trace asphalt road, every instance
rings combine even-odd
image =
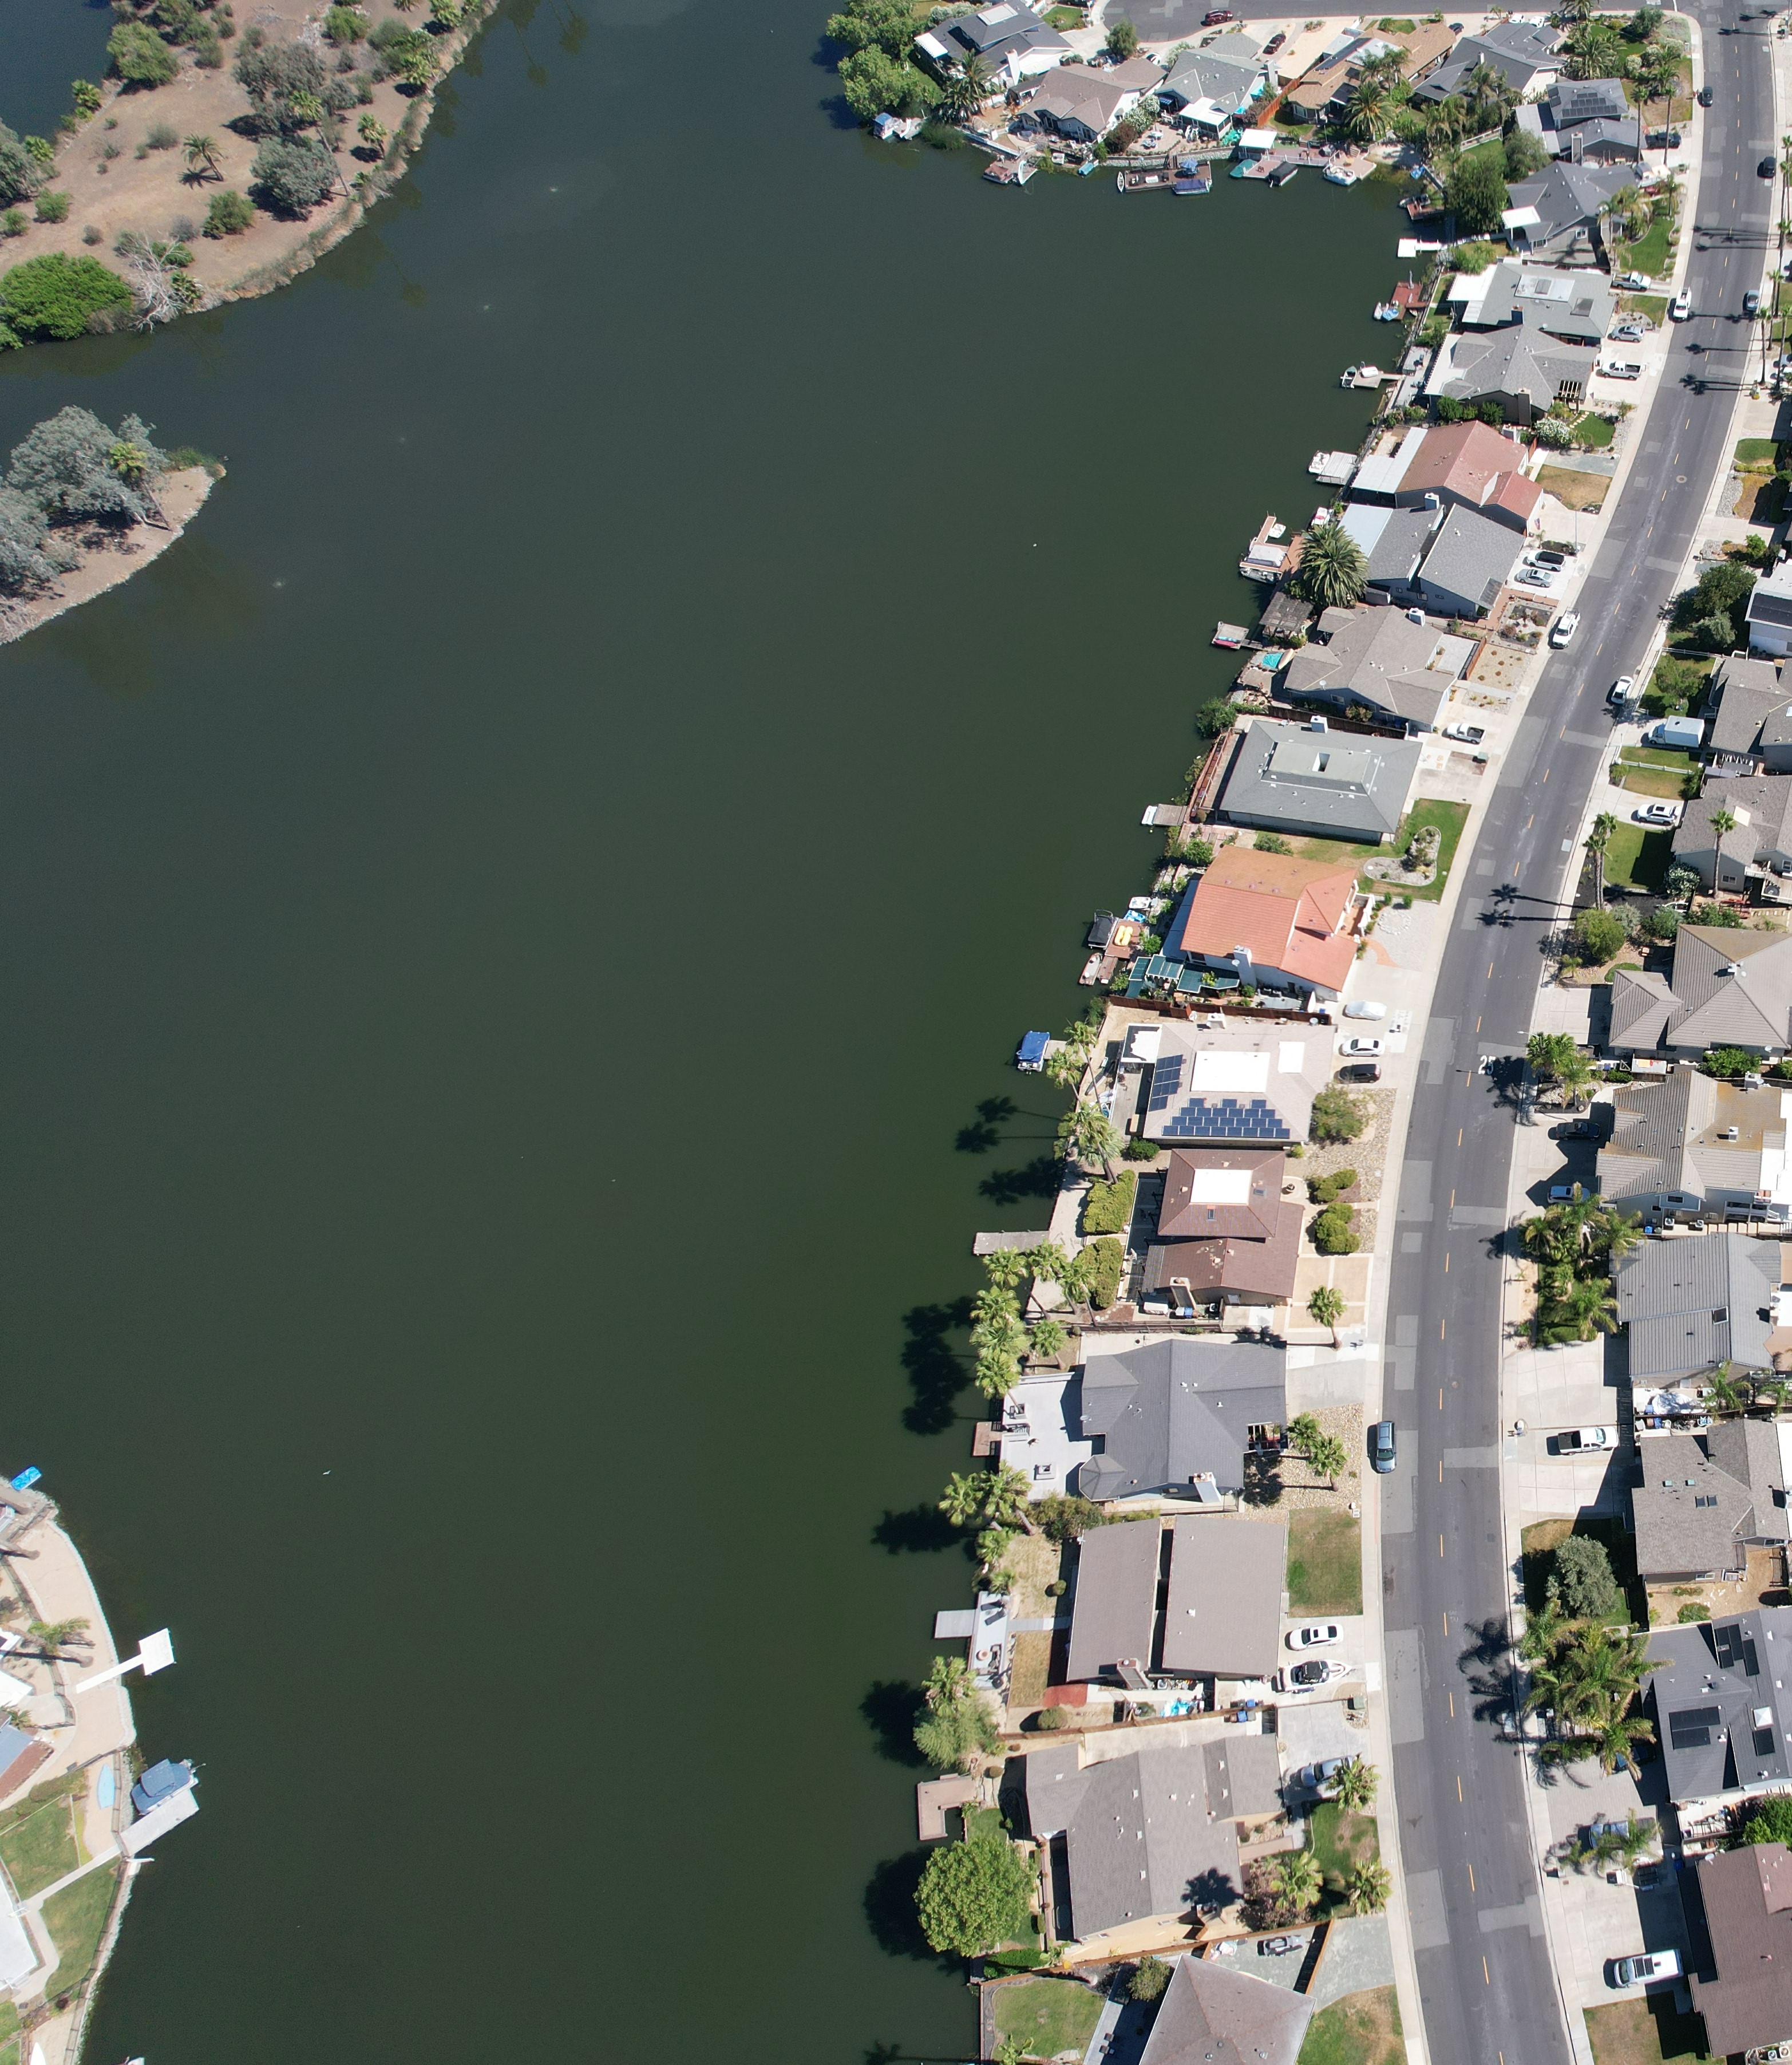
[[[1499,1657],[1511,1591],[1499,1510],[1500,1261],[1516,1117],[1482,1057],[1516,1055],[1527,1038],[1544,937],[1563,917],[1583,810],[1608,749],[1604,691],[1640,665],[1726,455],[1733,405],[1750,349],[1741,297],[1759,280],[1776,213],[1777,185],[1757,176],[1758,160],[1776,149],[1766,29],[1732,7],[1697,10],[1705,31],[1706,81],[1714,89],[1689,280],[1696,317],[1678,326],[1620,502],[1577,604],[1582,624],[1572,648],[1550,661],[1499,778],[1446,948],[1407,1136],[1390,1285],[1386,1405],[1399,1429],[1399,1475],[1385,1481],[1383,1576],[1395,1786],[1431,2065],[1540,2065],[1569,2056],[1560,2002],[1544,1941],[1518,1752],[1498,1737],[1492,1711],[1505,1675]]]

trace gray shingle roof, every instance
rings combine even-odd
[[[1214,1813],[1236,1818],[1253,1818],[1276,1814],[1281,1808],[1281,1764],[1277,1740],[1273,1735],[1233,1732],[1225,1739],[1204,1744],[1208,1802]]]
[[[1425,555],[1419,577],[1428,589],[1440,596],[1459,597],[1483,611],[1491,605],[1523,548],[1523,537],[1510,527],[1460,506],[1450,508]]]
[[[1596,360],[1591,347],[1561,341],[1532,325],[1528,319],[1483,334],[1465,335],[1453,340],[1450,374],[1437,390],[1454,398],[1467,400],[1499,396],[1525,396],[1540,414],[1553,404],[1564,385],[1584,389]]]
[[[1366,577],[1371,584],[1405,588],[1416,570],[1439,519],[1437,510],[1422,507],[1390,511],[1367,556]]]
[[[1598,344],[1611,325],[1616,311],[1616,295],[1605,277],[1591,267],[1564,270],[1507,259],[1496,263],[1479,301],[1465,305],[1473,314],[1464,313],[1464,326],[1481,329],[1505,325],[1522,318],[1535,329],[1572,341]]]
[[[1161,1668],[1167,1672],[1248,1679],[1267,1677],[1277,1666],[1288,1530],[1279,1524],[1235,1515],[1205,1514],[1180,1517],[1172,1523],[1174,1545],[1161,1639]]]
[[[1579,224],[1590,228],[1596,224],[1601,204],[1634,180],[1634,174],[1622,166],[1604,168],[1557,162],[1532,177],[1510,187],[1508,204],[1512,210],[1534,208],[1539,217],[1539,226],[1529,232],[1532,242],[1544,242]]]
[[[1645,1681],[1655,1711],[1670,1798],[1677,1802],[1709,1799],[1746,1784],[1792,1778],[1786,1734],[1792,1727],[1792,1700],[1786,1685],[1792,1678],[1792,1608],[1774,1606],[1705,1623],[1661,1630],[1652,1636],[1649,1654],[1665,1664]],[[1758,1727],[1756,1717],[1764,1708],[1770,1711]]]
[[[1186,1496],[1193,1478],[1211,1473],[1221,1492],[1241,1489],[1248,1428],[1253,1424],[1284,1424],[1285,1419],[1285,1351],[1264,1343],[1177,1338],[1116,1355],[1091,1356],[1082,1369],[1073,1410],[1079,1439],[1100,1438],[1103,1449],[1078,1468],[1077,1490],[1084,1497],[1108,1500],[1179,1488]]]
[[[1500,73],[1521,94],[1529,87],[1539,71],[1549,67],[1561,40],[1558,33],[1544,25],[1508,22],[1493,25],[1479,34],[1463,36],[1444,65],[1414,92],[1415,99],[1439,100],[1458,91],[1478,63],[1485,61]]]
[[[1559,81],[1550,87],[1545,97],[1560,127],[1600,117],[1623,118],[1631,111],[1623,81],[1615,79]]]
[[[1693,1206],[1718,1194],[1770,1190],[1783,1157],[1786,1134],[1780,1089],[1770,1085],[1752,1089],[1714,1080],[1689,1067],[1677,1067],[1665,1079],[1621,1086],[1613,1094],[1614,1127],[1597,1160],[1600,1194],[1614,1204],[1677,1194]]]
[[[1740,1568],[1746,1542],[1756,1534],[1756,1500],[1749,1486],[1709,1457],[1692,1435],[1649,1437],[1638,1444],[1643,1483],[1631,1493],[1637,1571],[1647,1582],[1699,1576]]]
[[[1763,1049],[1784,1049],[1792,1039],[1792,933],[1682,924],[1677,936],[1670,986],[1676,1002],[1666,1023],[1665,1038],[1669,1045],[1697,1050],[1725,1045]],[[1747,834],[1753,827],[1739,826],[1725,840]]]
[[[1318,732],[1291,723],[1257,719],[1248,725],[1222,794],[1221,814],[1246,823],[1322,826],[1340,839],[1374,843],[1392,837],[1403,817],[1423,750],[1420,742]]]
[[[1179,105],[1205,99],[1232,111],[1245,107],[1262,75],[1261,65],[1254,59],[1242,60],[1219,55],[1211,49],[1186,51],[1176,60],[1158,91],[1160,97]]]
[[[1757,754],[1762,722],[1785,708],[1776,667],[1771,661],[1733,655],[1721,661],[1711,677],[1711,693],[1716,702],[1706,742],[1712,754],[1738,757]]]
[[[1178,1962],[1158,2010],[1139,2065],[1296,2065],[1314,2008],[1307,1997],[1213,1960],[1190,1955]]]
[[[1114,1672],[1122,1660],[1151,1668],[1155,1640],[1161,1543],[1161,1528],[1153,1518],[1092,1529],[1080,1538],[1066,1679],[1068,1683],[1092,1683]]]
[[[1454,665],[1434,665],[1447,649],[1436,626],[1412,623],[1399,609],[1333,608],[1323,612],[1316,627],[1321,637],[1292,653],[1281,676],[1284,692],[1293,697],[1342,693],[1407,721],[1432,726],[1457,677]]]
[[[1657,1386],[1731,1360],[1754,1369],[1771,1366],[1766,1341],[1774,1326],[1770,1299],[1781,1279],[1779,1243],[1731,1232],[1713,1232],[1699,1237],[1644,1241],[1621,1259],[1613,1274],[1619,1316],[1629,1327],[1632,1381]]]

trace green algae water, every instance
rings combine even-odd
[[[1369,313],[1401,274],[1388,189],[1219,185],[1203,200],[1118,196],[1104,180],[987,186],[972,157],[885,148],[839,125],[809,6],[545,1],[501,14],[450,90],[421,160],[370,225],[288,291],[177,327],[0,359],[0,441],[66,402],[143,415],[230,467],[192,533],[136,582],[0,654],[0,1227],[7,1404],[2,1466],[41,1465],[127,1641],[169,1622],[181,1660],[137,1695],[147,1749],[200,1760],[204,1809],[144,1873],[91,2031],[91,2065],[553,2056],[815,2061],[970,2055],[971,1996],[914,1942],[914,1779],[902,1742],[935,1608],[967,1600],[969,1568],[928,1519],[976,1416],[948,1360],[977,1226],[1032,1224],[1056,1100],[1006,1065],[1019,1032],[1069,1016],[1088,913],[1142,887],[1153,843],[1138,823],[1196,752],[1191,714],[1237,665],[1206,641],[1250,604],[1233,565],[1266,508],[1305,523],[1313,451],[1357,442],[1368,407],[1337,375],[1389,342]],[[0,0],[0,115],[38,128],[100,65],[108,13],[68,0]]]

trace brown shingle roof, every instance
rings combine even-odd
[[[1694,2005],[1705,2020],[1709,2047],[1713,2055],[1726,2056],[1779,2041],[1792,2031],[1792,1856],[1782,1843],[1758,1844],[1708,1857],[1699,1866],[1697,1877],[1710,1940],[1713,1976],[1690,1978]]]

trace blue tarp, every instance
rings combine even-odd
[[[1043,1065],[1049,1037],[1048,1034],[1042,1031],[1029,1031],[1023,1037],[1015,1056],[1016,1066],[1024,1069],[1037,1069]]]

